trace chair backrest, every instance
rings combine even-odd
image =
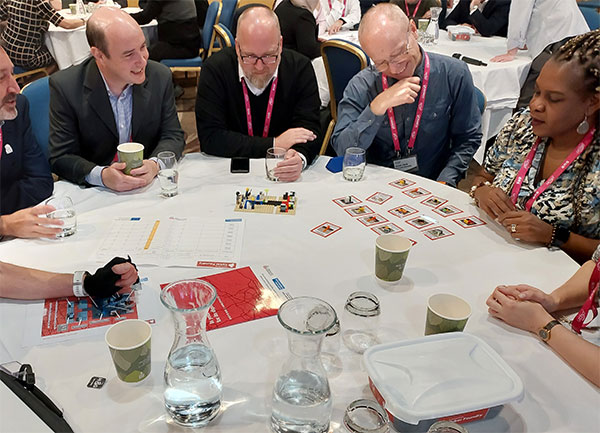
[[[222,4],[222,10],[219,22],[224,24],[227,28],[231,28],[232,23],[235,10],[238,6],[238,0],[221,0]]]
[[[249,4],[264,4],[262,5],[269,7],[267,8],[273,9],[274,4],[276,0],[238,0],[238,4],[237,7],[240,8]]]
[[[591,31],[600,28],[600,15],[597,8],[589,6],[584,3],[580,3],[579,6],[580,10],[584,17]]]
[[[222,23],[219,23],[214,26],[214,29],[216,34],[216,38],[218,43],[221,48],[228,47],[235,47],[235,40],[232,34],[228,28]]]
[[[333,119],[337,120],[337,106],[349,81],[359,72],[370,64],[370,60],[364,51],[357,45],[347,41],[336,39],[332,39],[322,43],[321,47],[321,51],[326,71],[329,86],[331,114]]]
[[[209,6],[206,14],[206,18],[202,30],[202,47],[204,51],[204,56],[208,57],[211,53],[214,42],[215,37],[214,26],[219,23],[219,21],[222,9],[222,3],[218,1],[213,1]]]
[[[46,76],[30,83],[23,87],[21,93],[29,100],[29,114],[33,133],[42,150],[47,157],[48,155],[49,125],[49,105],[50,101],[49,82],[49,78]]]
[[[477,99],[478,108],[479,108],[481,114],[483,115],[487,105],[487,100],[484,94],[479,88],[475,87],[475,91]]]

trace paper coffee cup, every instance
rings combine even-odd
[[[412,243],[408,238],[395,234],[386,234],[378,236],[376,240],[375,263],[375,274],[378,279],[387,282],[398,282],[402,277],[405,266]]]
[[[429,24],[429,19],[418,19],[418,30],[424,32],[426,31]]]
[[[429,296],[427,307],[427,311],[425,331],[425,335],[449,332],[463,331],[471,314],[471,307],[468,302],[455,295],[444,293],[440,293]]]
[[[69,6],[70,12],[72,15],[76,15],[77,13],[77,5],[76,3],[72,3],[67,6]]]
[[[105,340],[109,348],[118,377],[125,382],[132,383],[139,382],[144,379],[150,374],[151,368],[151,336],[152,332],[151,327],[147,322],[137,319],[127,319],[112,325],[105,334]]]
[[[124,169],[124,173],[130,175],[131,170],[142,166],[144,157],[144,145],[139,143],[122,143],[117,147],[119,162],[126,162],[126,168]]]

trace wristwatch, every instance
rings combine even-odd
[[[84,276],[86,272],[87,271],[75,271],[73,277],[73,294],[78,297],[82,297],[88,295],[85,290],[83,284]]]
[[[557,320],[552,320],[542,328],[538,331],[538,335],[541,339],[542,341],[547,342],[548,342],[551,337],[551,331],[553,327],[560,324],[561,323]]]
[[[556,227],[553,238],[552,246],[559,247],[559,248],[567,242],[569,238],[571,233],[569,229],[565,228],[566,227],[554,226]]]

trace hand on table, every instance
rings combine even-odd
[[[498,222],[503,225],[513,238],[526,242],[548,244],[551,240],[553,227],[528,211],[518,210],[503,213],[498,218]]]
[[[287,182],[291,182],[296,180],[299,178],[302,171],[302,159],[297,151],[293,149],[289,149],[286,153],[283,161],[279,162],[274,170],[274,174],[280,181]]]
[[[48,227],[48,225],[55,226],[61,226],[64,222],[59,219],[53,219],[40,217],[55,210],[54,206],[44,205],[23,209],[8,215],[0,216],[0,235],[12,236],[20,238],[36,238],[40,237],[49,238],[53,238],[61,231],[61,227]]]
[[[334,34],[340,31],[340,30],[343,25],[344,24],[342,20],[338,19],[331,25],[327,31],[330,35]]]
[[[514,60],[518,50],[517,48],[513,48],[515,49],[508,50],[507,53],[497,56],[493,57],[490,62],[509,62],[513,60]]]
[[[145,167],[143,166],[131,171],[131,175],[124,174],[122,170],[126,168],[126,163],[122,162],[116,162],[104,168],[101,175],[103,183],[106,187],[119,192],[128,191],[143,187],[149,183],[154,176],[149,180],[147,181],[149,167]],[[137,176],[133,175],[136,170],[142,170],[142,174]],[[156,164],[152,161],[144,160],[144,165],[149,162],[156,166]],[[157,166],[156,168],[156,174],[158,171]],[[143,174],[147,174],[145,177]]]
[[[274,143],[274,147],[283,148],[287,150],[291,148],[294,144],[304,143],[315,140],[316,136],[313,132],[305,128],[299,127],[295,128],[291,128],[287,130],[279,136],[275,138]]]
[[[91,296],[108,297],[118,292],[126,292],[130,290],[132,285],[138,280],[138,274],[137,269],[130,258],[126,259],[119,257],[115,257],[105,265],[97,270],[94,274],[86,274],[83,283],[85,291]]]
[[[477,201],[477,205],[487,214],[493,219],[495,219],[508,212],[516,210],[514,205],[506,193],[500,188],[488,185],[484,185],[479,187],[475,190],[474,197]]]
[[[151,160],[143,160],[143,165],[140,167],[131,170],[130,175],[142,179],[146,182],[144,186],[150,184],[152,181],[158,174],[160,168],[158,162]]]
[[[516,293],[513,286],[498,286],[486,301],[489,314],[505,322],[510,325],[526,331],[536,332],[553,319],[540,303],[523,300],[519,300],[515,298]]]
[[[373,113],[379,116],[386,113],[387,109],[406,104],[410,104],[414,102],[420,90],[420,78],[413,76],[400,80],[386,90],[381,93],[371,102],[370,107]]]
[[[547,311],[551,313],[557,310],[557,301],[550,295],[535,287],[524,284],[517,285],[503,286],[502,292],[516,300],[525,301],[529,301],[539,303]]]

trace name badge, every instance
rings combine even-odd
[[[414,173],[418,172],[418,168],[417,157],[414,155],[408,157],[393,159],[393,165],[395,169],[403,171],[409,173]]]

